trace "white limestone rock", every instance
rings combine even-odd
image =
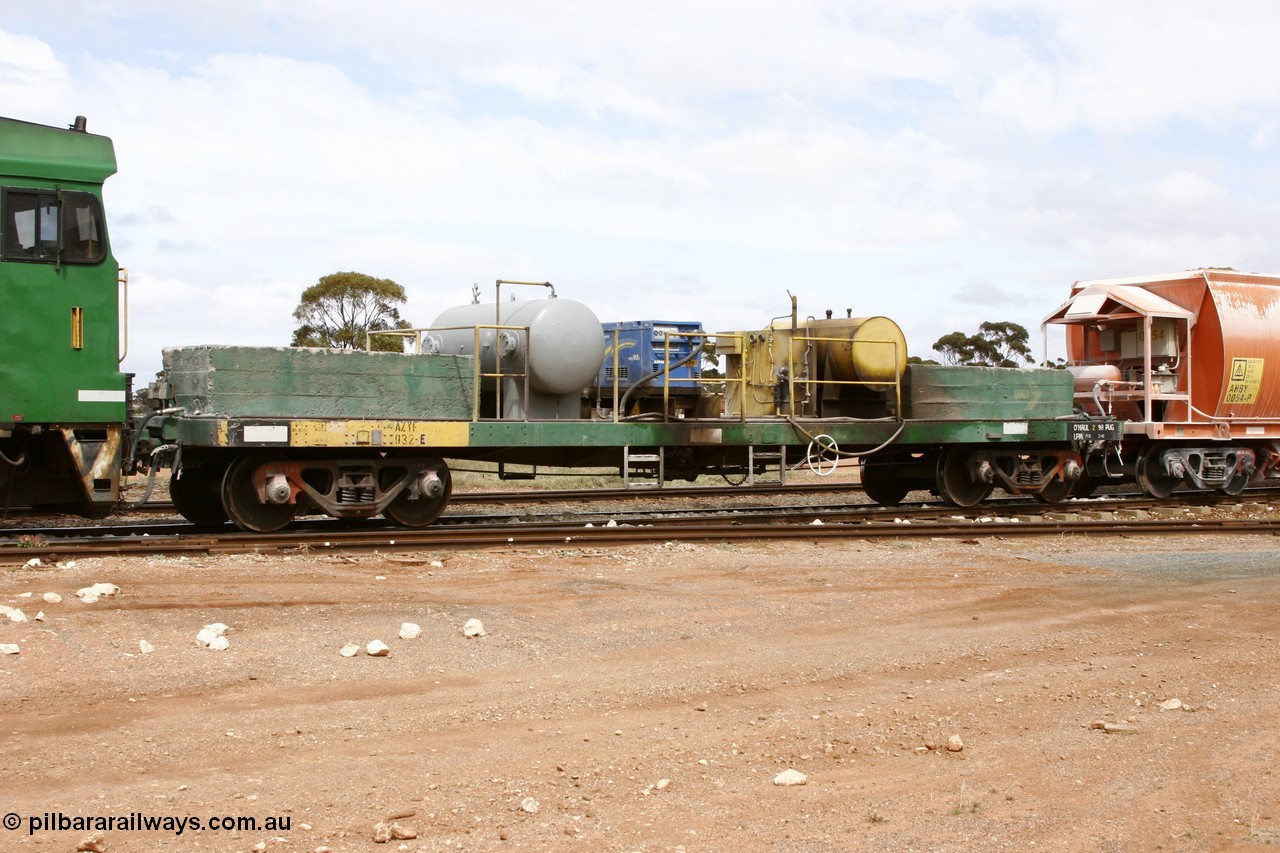
[[[83,602],[87,604],[95,603],[104,597],[110,597],[118,594],[121,590],[120,586],[110,583],[101,582],[96,583],[89,587],[82,588],[76,592],[76,596]]]
[[[792,769],[787,769],[776,775],[773,780],[773,784],[779,786],[794,786],[807,784],[807,776],[799,771]]]
[[[225,634],[230,628],[222,623],[213,623],[204,626],[196,635],[196,640],[201,646],[214,651],[220,651],[229,648],[229,641]]]
[[[402,624],[399,634],[399,639],[408,640],[414,639],[420,636],[422,631],[418,624],[406,622]]]
[[[479,619],[472,618],[465,623],[462,629],[464,637],[470,638],[483,637],[487,635],[483,624]]]
[[[383,657],[389,655],[390,648],[383,642],[379,640],[371,640],[366,647],[366,653],[370,656]]]
[[[77,853],[106,853],[107,848],[103,833],[93,833],[88,835],[77,845],[76,849]]]

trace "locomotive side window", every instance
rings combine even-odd
[[[12,190],[6,190],[3,199],[4,218],[2,227],[4,232],[3,251],[6,260],[53,260],[56,254],[57,238],[57,209],[55,196]]]
[[[88,193],[68,192],[59,194],[8,189],[3,192],[3,220],[0,224],[3,235],[3,259],[9,260],[45,262],[96,263],[105,258],[101,207],[97,198]]]
[[[97,198],[87,193],[63,193],[62,198],[62,261],[69,263],[97,263],[105,257],[101,209]]]

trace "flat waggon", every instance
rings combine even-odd
[[[922,489],[964,508],[980,504],[996,489],[1053,503],[1089,494],[1102,485],[1132,482],[1159,498],[1182,486],[1238,494],[1247,484],[1280,478],[1280,392],[1273,329],[1280,278],[1221,270],[1077,283],[1044,325],[1067,328],[1068,369],[1021,369],[911,364],[901,328],[889,317],[801,313],[798,304],[758,328],[714,331],[700,320],[609,320],[545,282],[497,281],[493,302],[447,308],[426,328],[404,331],[407,352],[206,345],[166,348],[160,377],[134,397],[131,376],[120,369],[127,341],[127,278],[111,252],[102,199],[102,185],[116,169],[111,139],[90,134],[80,118],[67,130],[0,118],[0,494],[5,506],[43,506],[102,516],[118,506],[124,475],[168,471],[173,503],[192,522],[274,531],[304,512],[352,519],[379,515],[406,527],[430,525],[449,504],[452,468],[465,461],[495,462],[502,476],[527,477],[548,466],[613,470],[627,482],[654,485],[711,474],[751,482],[804,466],[825,475],[843,460],[858,464],[865,494],[889,506]]]

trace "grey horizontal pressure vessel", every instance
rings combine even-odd
[[[601,323],[592,310],[579,302],[564,297],[516,302],[464,305],[445,310],[431,325],[431,347],[440,353],[478,355],[483,373],[496,373],[497,353],[500,349],[503,374],[524,372],[525,330],[482,328],[479,335],[480,353],[475,352],[475,326],[527,327],[529,363],[527,367],[531,391],[559,395],[578,392],[592,382],[603,363],[604,343]]]

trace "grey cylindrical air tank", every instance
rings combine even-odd
[[[602,326],[594,312],[584,304],[564,297],[500,303],[500,315],[494,303],[465,305],[447,309],[431,323],[433,343],[440,353],[475,355],[475,326],[528,326],[529,379],[531,391],[556,395],[578,392],[590,384],[600,369],[604,353]],[[481,370],[486,373],[496,373],[495,349],[501,349],[503,373],[517,373],[524,370],[525,335],[524,331],[480,329]]]

